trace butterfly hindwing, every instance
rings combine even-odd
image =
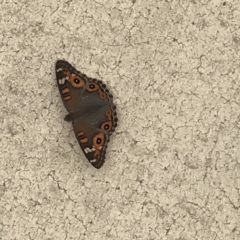
[[[75,121],[77,122],[73,122],[73,127],[75,134],[76,137],[83,152],[87,158],[88,160],[94,167],[99,169],[103,164],[105,160],[105,156],[107,145],[109,139],[109,135],[106,133],[86,123],[79,121]]]

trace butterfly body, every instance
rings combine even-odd
[[[96,168],[100,168],[103,164],[105,160],[105,155],[108,141],[110,136],[114,131],[117,125],[117,117],[116,108],[112,100],[112,96],[106,86],[103,82],[89,77],[77,70],[70,64],[66,61],[62,60],[58,60],[56,64],[56,73],[59,90],[65,107],[69,113],[65,118],[66,121],[71,121],[72,123],[75,135],[85,155],[91,164]]]

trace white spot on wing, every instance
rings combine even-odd
[[[67,77],[60,79],[59,80],[59,84],[61,84],[61,85],[65,83],[65,81],[69,81],[69,77],[67,75]]]
[[[91,152],[92,150],[91,149],[87,147],[87,148],[84,149],[84,152],[87,153]]]
[[[84,150],[85,154],[86,153],[92,152],[96,150],[94,146],[93,146],[91,150],[89,147],[86,147]]]
[[[62,68],[59,68],[55,71],[59,72],[62,71]]]

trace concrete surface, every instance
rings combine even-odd
[[[240,100],[240,4],[238,0],[227,1],[215,0],[126,1],[22,0],[1,0],[0,25],[0,54],[1,94],[0,98],[1,124],[0,144],[1,148],[0,165],[0,239],[6,240],[15,239],[20,240],[121,239],[218,240],[240,240]],[[100,170],[96,170],[87,162],[74,136],[71,125],[63,121],[66,112],[60,99],[53,68],[57,59],[65,59],[90,76],[104,80],[112,91],[118,111],[119,125],[109,144],[105,166]]]

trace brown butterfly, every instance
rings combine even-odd
[[[88,77],[84,74],[78,71],[69,63],[63,60],[58,60],[56,63],[56,74],[59,90],[65,107],[69,113],[65,118],[66,121],[70,121],[72,122],[75,135],[80,145],[82,150],[90,163],[97,169],[101,168],[105,160],[105,155],[108,142],[111,135],[114,131],[117,125],[117,118],[116,107],[113,103],[113,98],[106,86],[102,81]]]

